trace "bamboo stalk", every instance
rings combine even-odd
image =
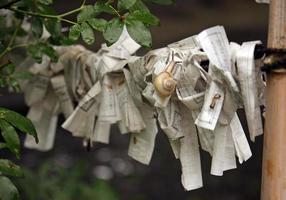
[[[282,70],[278,71],[272,71],[267,75],[266,108],[266,112],[264,142],[263,155],[261,200],[286,200],[286,70]],[[269,21],[268,48],[277,49],[286,49],[286,0],[271,0],[270,8]]]

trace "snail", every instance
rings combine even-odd
[[[172,70],[173,72],[174,67],[176,64],[176,62],[172,61],[171,61],[166,70],[162,72],[156,76],[153,83],[156,91],[157,91],[160,96],[166,97],[171,95],[174,91],[176,87],[177,83],[175,80],[174,81]]]

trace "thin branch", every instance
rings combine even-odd
[[[7,48],[0,54],[0,59],[9,52]]]
[[[10,51],[11,51],[11,47],[14,41],[21,26],[22,22],[22,19],[18,24],[14,32],[13,33],[13,34],[6,48],[0,55],[0,59]]]
[[[59,20],[66,22],[73,25],[76,25],[77,23],[63,18],[59,18]]]
[[[118,11],[119,10],[116,10],[113,6],[109,4],[109,6],[108,4],[109,8],[111,8],[116,14],[120,19],[122,17]]]
[[[69,12],[58,15],[56,16],[60,17],[64,17],[78,12],[82,10],[83,8],[84,7],[80,7],[74,10],[70,11]]]
[[[12,63],[11,60],[8,60],[7,62],[0,66],[0,70],[1,69]]]
[[[7,48],[10,48],[13,43],[15,39],[22,24],[22,19],[17,25],[15,30],[9,43],[8,44]]]
[[[17,44],[19,45],[15,45],[9,48],[11,49],[8,50],[12,51],[19,48],[23,48],[28,46],[28,44]]]
[[[86,1],[87,0],[83,0],[81,6],[79,8],[69,11],[69,12],[58,15],[58,17],[61,17],[59,18],[63,17],[76,13],[80,11],[84,8]]]
[[[81,6],[82,7],[84,7],[86,2],[86,0],[83,0]]]
[[[23,14],[29,15],[32,16],[47,18],[59,19],[58,18],[58,16],[56,15],[50,15],[38,13],[27,11],[21,10],[14,7],[10,7],[9,10]]]
[[[38,13],[27,11],[22,10],[15,8],[11,7],[13,8],[8,8],[11,10],[15,12],[21,13],[27,15],[38,17],[45,18],[55,19],[69,23],[75,25],[76,23],[74,22],[63,18],[59,15],[50,15]]]

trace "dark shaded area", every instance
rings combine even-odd
[[[101,171],[110,176],[101,178],[108,179],[117,192],[122,200],[171,200],[175,199],[186,200],[258,200],[260,195],[262,150],[262,137],[258,138],[255,144],[251,143],[253,157],[247,162],[242,165],[238,165],[238,169],[226,172],[223,177],[210,176],[210,157],[206,152],[201,152],[204,185],[202,189],[189,192],[185,192],[180,182],[181,177],[180,164],[174,157],[166,137],[162,132],[159,133],[153,158],[150,166],[145,166],[129,158],[127,154],[129,139],[128,135],[120,135],[117,127],[113,127],[112,132],[111,145],[96,144],[90,153],[85,150],[80,139],[71,137],[69,133],[58,127],[54,150],[45,153],[24,149],[20,164],[34,170],[39,167],[41,163],[46,162],[53,166],[59,166],[65,169],[70,169],[80,162],[84,162],[87,167],[86,173],[87,181],[99,177]],[[170,43],[197,33],[204,29],[218,24],[224,25],[230,41],[240,42],[254,40],[261,40],[266,43],[268,6],[256,4],[253,0],[228,1],[224,0],[177,0],[177,4],[165,7],[153,5],[152,10],[162,22],[160,27],[152,29],[153,37],[153,47],[158,48]],[[0,96],[0,106],[9,108],[24,114],[29,110],[25,105],[22,95],[10,94],[6,96]],[[78,5],[80,1],[67,1],[62,0],[56,2],[56,8],[61,12],[74,8]],[[103,40],[98,34],[96,45],[90,48],[96,51]],[[240,115],[246,131],[245,114],[241,110]],[[1,90],[0,94],[7,93]],[[63,122],[62,118],[59,123]]]

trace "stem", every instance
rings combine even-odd
[[[38,13],[27,11],[22,10],[15,8],[11,7],[13,8],[8,8],[12,11],[20,13],[27,15],[39,17],[46,18],[54,19],[66,22],[70,24],[74,25],[77,23],[63,18],[62,19],[62,15],[66,16],[66,13],[61,15],[50,15]],[[78,9],[73,10],[75,11],[70,11],[69,13],[79,12],[77,11],[79,11],[79,7]]]
[[[22,23],[22,19],[17,26],[14,32],[13,33],[13,34],[5,50],[0,54],[0,58],[1,58],[5,55],[10,51],[11,51],[12,48],[11,47],[16,37]]]
[[[11,51],[12,51],[19,48],[23,48],[28,46],[28,44],[20,44],[18,45],[13,46],[8,50]]]
[[[18,44],[20,45],[16,45],[11,47],[6,46],[8,47],[0,54],[0,59],[5,55],[10,52],[15,50],[15,49],[27,47],[29,45],[27,44]]]
[[[9,59],[8,62],[3,64],[3,65],[0,66],[0,70],[6,66],[12,63],[11,62]]]
[[[72,21],[63,18],[63,17],[76,13],[80,11],[84,8],[86,1],[87,0],[83,0],[81,6],[78,8],[62,14],[56,15],[50,15],[38,13],[27,11],[21,10],[17,8],[13,7],[7,7],[7,9],[12,10],[12,11],[28,15],[33,16],[47,18],[58,19],[56,20],[64,21],[71,24],[75,25],[76,23]]]
[[[111,5],[109,4],[108,6],[114,11],[119,18],[121,18],[122,17],[118,11]]]
[[[73,14],[82,10],[83,8],[84,7],[80,7],[74,10],[72,10],[68,12],[67,12],[56,16],[60,17],[63,17]]]
[[[12,8],[8,8],[12,11],[17,12],[19,13],[28,15],[33,16],[47,18],[58,19],[58,16],[56,15],[50,15],[38,13],[36,13],[28,11],[21,10],[14,7],[10,7]]]
[[[22,22],[22,19],[18,24],[15,30],[9,43],[7,47],[8,48],[10,48],[14,41],[21,26]]]
[[[19,48],[23,48],[28,46],[28,44],[18,44],[20,45],[16,45],[11,47],[6,46],[8,47],[0,54],[0,59],[5,55],[10,52],[14,50]],[[0,70],[2,68],[11,62],[9,59],[8,63],[5,64],[0,66]]]
[[[7,47],[0,55],[0,59],[1,58],[8,53]]]
[[[84,8],[86,0],[83,0],[83,1],[80,7],[78,8],[65,13],[58,15],[57,16],[61,18],[75,13],[80,11]]]
[[[59,18],[57,19],[68,23],[74,25],[78,24],[77,23],[63,18]]]
[[[61,21],[66,22],[73,25],[77,24],[77,23],[67,19],[63,18],[63,17],[76,13],[80,11],[84,8],[86,1],[87,0],[83,0],[81,5],[79,8],[69,11],[69,12],[57,15],[52,15],[44,14],[28,11],[22,10],[12,6],[12,5],[21,0],[15,0],[5,5],[4,6],[6,8],[12,11],[26,15],[32,16],[45,18],[54,19]],[[12,45],[16,37],[20,27],[22,23],[22,21],[21,21],[15,30],[12,37],[4,51],[0,53],[0,59],[9,52],[15,50],[15,49],[25,47],[29,45],[27,44],[21,44],[13,46]],[[112,7],[112,9],[116,12],[118,16],[120,16],[116,9]],[[3,8],[3,5],[2,7],[0,8]]]

